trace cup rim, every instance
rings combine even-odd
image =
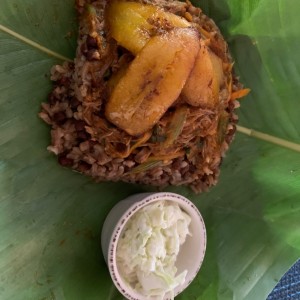
[[[109,242],[108,251],[107,263],[110,274],[114,284],[122,295],[131,300],[142,300],[141,295],[129,286],[123,279],[118,270],[116,259],[116,251],[119,238],[122,231],[128,220],[141,208],[151,203],[164,200],[177,202],[183,208],[189,208],[189,215],[193,211],[192,221],[195,217],[198,217],[201,228],[201,234],[203,234],[202,241],[203,250],[200,254],[200,258],[198,263],[198,267],[194,274],[190,278],[190,280],[182,285],[180,290],[173,295],[176,296],[189,286],[198,273],[202,265],[204,258],[206,249],[207,239],[205,223],[201,214],[195,205],[185,197],[181,195],[169,192],[161,192],[159,193],[145,194],[144,198],[133,203],[122,215],[116,224]]]

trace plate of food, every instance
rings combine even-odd
[[[176,298],[181,299],[265,299],[284,273],[300,255],[299,225],[300,169],[300,132],[298,95],[300,62],[298,57],[299,39],[297,10],[300,4],[266,0],[238,2],[233,0],[181,2],[177,1],[74,0],[58,1],[1,1],[0,24],[0,83],[1,95],[0,142],[0,204],[0,299],[123,299],[122,293],[112,277],[101,250],[101,230],[107,215],[123,199],[135,194],[162,192],[187,199],[204,220],[206,253],[199,272]],[[183,265],[186,259],[179,255]]]

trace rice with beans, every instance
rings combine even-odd
[[[150,132],[137,136],[132,136],[105,119],[104,110],[108,97],[108,81],[111,75],[118,71],[125,61],[130,62],[133,58],[129,52],[117,45],[116,41],[109,37],[109,32],[104,16],[106,1],[102,0],[94,1],[77,0],[76,7],[79,17],[79,33],[76,57],[72,63],[68,62],[52,67],[51,78],[53,82],[53,89],[48,98],[48,102],[43,104],[39,116],[51,126],[51,144],[47,149],[57,155],[59,164],[80,172],[99,181],[120,181],[164,187],[168,185],[185,185],[190,187],[196,192],[201,192],[216,184],[219,175],[222,158],[233,138],[236,128],[237,117],[233,110],[240,105],[232,98],[227,86],[223,86],[219,95],[221,105],[214,109],[195,107],[189,107],[187,116],[180,133],[174,142],[167,147],[161,147],[174,109],[183,102],[180,96],[175,103],[162,117]],[[210,38],[210,49],[228,65],[232,64],[227,45],[214,22],[189,3],[167,0],[146,0],[138,2],[155,4],[167,11],[183,17],[197,25],[202,38],[207,33]],[[92,27],[87,25],[84,18],[85,6],[88,2],[97,11],[97,18]],[[231,94],[241,89],[241,86],[229,68],[225,75],[230,83]]]

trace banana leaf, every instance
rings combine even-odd
[[[93,183],[90,179],[59,166],[53,156],[45,150],[50,140],[49,128],[37,117],[41,102],[45,101],[50,90],[49,71],[50,67],[66,58],[73,59],[75,51],[77,23],[72,0],[0,0],[0,281],[0,300],[37,300],[64,299],[68,300],[123,299],[112,283],[100,249],[100,237],[101,227],[108,212],[119,200],[134,193],[153,190],[149,187],[117,183]],[[216,21],[229,42],[230,48],[235,61],[235,69],[244,84],[252,90],[251,94],[243,100],[239,111],[240,123],[239,131],[224,161],[220,180],[217,186],[207,193],[196,195],[184,188],[167,188],[189,198],[198,206],[206,223],[208,235],[208,247],[204,263],[197,277],[177,299],[217,300],[264,300],[283,274],[300,255],[300,107],[299,103],[300,85],[300,43],[299,18],[300,2],[295,0],[199,0],[194,2]]]

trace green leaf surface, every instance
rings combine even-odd
[[[0,108],[0,300],[37,300],[64,299],[68,300],[123,299],[111,282],[100,248],[100,231],[108,211],[121,199],[136,192],[154,190],[148,187],[116,183],[95,184],[85,177],[66,169],[61,168],[46,150],[50,138],[49,129],[37,116],[41,103],[45,100],[50,89],[49,72],[51,66],[60,60],[25,42],[0,29]],[[283,274],[300,255],[300,156],[297,152],[238,133],[223,164],[220,183],[208,193],[197,195],[186,189],[176,188],[167,189],[188,197],[197,205],[204,217],[208,234],[208,247],[204,263],[196,279],[178,298],[204,300],[264,300]],[[243,101],[239,113],[241,125],[300,144],[299,69],[300,36],[298,16],[300,1],[293,0],[199,0],[198,3],[208,15],[214,18],[228,39],[235,62],[235,68],[245,85],[253,90]],[[72,0],[36,1],[0,0],[0,25],[58,54],[72,58],[75,52],[76,19]]]

